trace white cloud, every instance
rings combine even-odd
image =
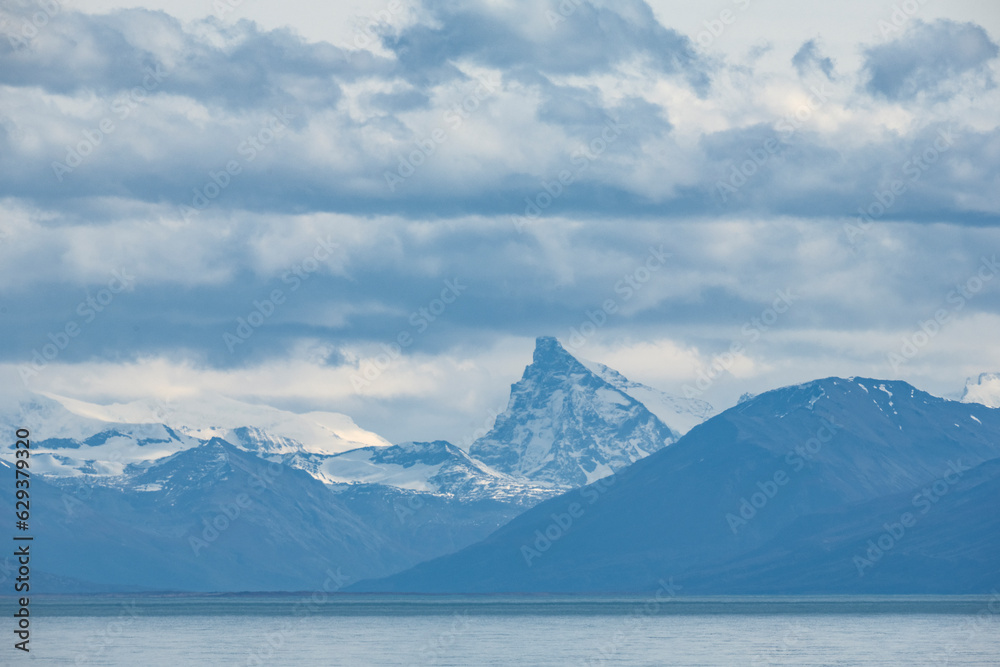
[[[925,6],[889,35],[878,31],[893,9],[876,4],[724,3],[738,18],[706,46],[696,43],[721,8],[653,2],[661,25],[649,21],[642,2],[588,4],[553,30],[544,19],[544,3],[413,4],[382,17],[389,2],[240,4],[218,22],[210,2],[144,3],[80,0],[28,49],[14,52],[0,39],[0,283],[7,371],[45,343],[84,295],[120,267],[135,273],[138,283],[39,376],[41,387],[96,400],[199,388],[305,408],[328,402],[391,439],[462,437],[497,406],[529,357],[534,335],[568,336],[609,298],[618,306],[581,353],[672,392],[705,371],[735,340],[747,345],[706,397],[722,408],[742,393],[833,374],[887,375],[884,356],[1000,243],[996,225],[1000,90],[966,85],[972,99],[890,99],[865,93],[864,56],[939,18],[976,23],[996,41],[1000,16],[971,1]],[[957,378],[1000,366],[990,329],[1000,308],[993,284],[900,373],[932,391],[958,384]],[[370,385],[351,384],[360,365],[374,363],[399,332],[413,332],[408,318],[434,299],[447,279],[469,285],[462,297]],[[952,123],[957,140],[879,217],[855,235],[845,227]],[[221,340],[252,305],[313,259],[310,282],[231,355]],[[579,149],[600,135],[609,117],[628,127],[520,232],[511,221],[579,160]],[[232,159],[241,169],[200,214],[184,220],[180,208]],[[783,145],[723,202],[717,186],[774,136]],[[51,168],[107,117],[116,125],[61,182]],[[798,74],[791,58],[813,38],[836,64],[832,82],[819,72]],[[626,299],[615,287],[661,245],[672,256]],[[248,158],[240,143],[261,132],[276,107],[292,114],[280,137]],[[795,305],[752,342],[743,331],[789,288],[797,295]],[[168,73],[123,119],[114,106],[158,62]],[[399,39],[357,50],[357,30],[384,19]],[[384,178],[419,149],[421,163],[392,190]],[[465,102],[472,108],[459,124],[449,114]],[[997,61],[979,61],[985,75],[997,75]],[[112,8],[139,7],[163,9],[106,14]],[[790,136],[780,122],[801,115]],[[432,151],[419,148],[439,129]],[[810,90],[824,81],[823,101]]]

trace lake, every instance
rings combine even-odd
[[[226,666],[291,665],[999,665],[1000,657],[1000,597],[779,598],[710,598],[514,597],[330,596],[249,595],[245,596],[94,597],[33,598],[30,656],[6,647],[0,653],[3,664],[160,666],[213,665]]]

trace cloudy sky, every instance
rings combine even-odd
[[[442,437],[462,442],[502,408],[539,335],[555,335],[577,355],[609,364],[636,380],[728,408],[740,394],[831,375],[900,378],[939,395],[957,396],[967,376],[1000,369],[1000,9],[995,2],[723,0],[702,3],[576,0],[265,2],[261,0],[1,0],[0,22],[0,379],[9,394],[28,388],[102,402],[213,392],[288,408],[338,410],[393,441]]]

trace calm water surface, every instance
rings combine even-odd
[[[111,598],[34,599],[31,653],[25,656],[7,646],[0,650],[1,664],[162,666],[226,665],[743,665],[1000,665],[1000,598],[924,598],[702,599],[676,598],[664,600],[589,598],[442,598],[334,596],[322,605],[307,597],[249,596],[245,597]]]

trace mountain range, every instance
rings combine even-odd
[[[333,571],[354,590],[389,592],[639,592],[655,589],[660,578],[675,577],[689,593],[980,592],[998,584],[998,526],[992,511],[1000,491],[1000,409],[1000,376],[985,374],[969,381],[961,403],[933,397],[905,383],[861,378],[830,378],[741,398],[738,405],[717,415],[704,401],[675,397],[627,378],[601,363],[576,358],[552,337],[539,337],[532,358],[491,430],[465,450],[443,440],[392,444],[336,412],[295,413],[211,395],[102,405],[37,393],[0,412],[0,428],[31,427],[37,536],[47,546],[35,562],[40,592],[312,590]]]
[[[361,583],[354,590],[404,592],[649,592],[671,577],[689,593],[983,593],[1000,584],[1000,520],[991,509],[1000,498],[1000,409],[936,398],[905,383],[859,378],[830,378],[757,395],[696,427],[677,442],[617,474],[533,507],[481,542],[383,580]]]
[[[32,469],[47,497],[63,499],[39,510],[44,540],[56,546],[38,561],[42,577],[55,591],[152,590],[265,590],[310,589],[321,573],[320,564],[337,561],[347,582],[385,575],[476,543],[531,506],[625,466],[675,440],[677,434],[633,398],[581,364],[552,338],[540,338],[524,377],[538,385],[530,415],[524,409],[516,384],[508,408],[496,421],[517,433],[507,442],[497,428],[471,447],[485,452],[484,442],[511,449],[524,439],[532,443],[531,451],[498,467],[446,441],[391,443],[335,412],[298,414],[212,395],[100,405],[54,395],[33,394],[0,414],[0,422],[9,432],[28,423],[33,431]],[[291,566],[279,576],[269,563],[282,540],[288,543]],[[657,391],[614,375],[622,389]],[[260,483],[268,470],[276,480],[274,488]],[[675,414],[682,415],[685,400],[676,398]],[[694,412],[710,410],[707,404],[692,402]],[[220,532],[212,521],[233,526]],[[534,454],[548,462],[538,467]]]

